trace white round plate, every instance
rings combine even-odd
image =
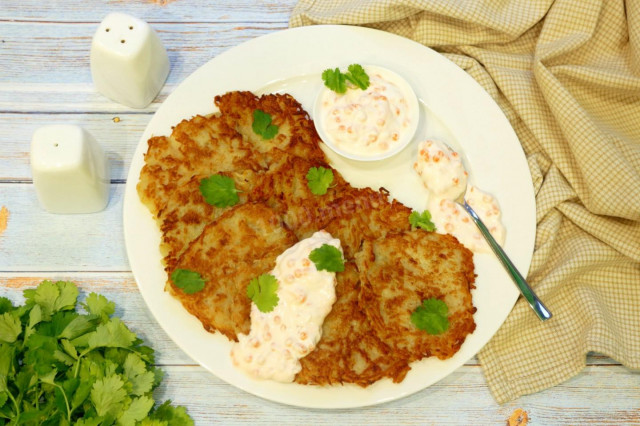
[[[345,408],[372,405],[403,397],[426,388],[446,376],[475,355],[491,338],[509,314],[518,296],[518,291],[496,258],[488,254],[474,255],[477,279],[473,297],[477,328],[466,340],[457,354],[445,361],[430,358],[413,363],[403,383],[394,384],[389,380],[382,380],[365,389],[354,385],[319,387],[254,380],[234,368],[229,359],[230,342],[222,335],[207,333],[196,318],[188,314],[176,300],[163,290],[166,279],[159,252],[160,232],[146,207],[139,201],[136,188],[148,139],[154,135],[169,135],[173,125],[196,114],[207,114],[214,111],[213,96],[234,90],[251,90],[257,93],[288,91],[301,102],[307,111],[311,111],[314,98],[322,83],[320,76],[325,68],[345,67],[352,63],[373,64],[389,68],[405,78],[415,90],[421,105],[420,124],[414,141],[402,152],[387,160],[363,163],[344,159],[326,150],[335,167],[355,186],[385,187],[398,200],[415,209],[426,209],[426,193],[412,167],[419,140],[429,137],[441,139],[461,152],[472,183],[495,196],[500,204],[507,233],[505,249],[518,268],[526,274],[530,265],[535,235],[535,204],[532,184],[526,160],[518,140],[508,121],[490,96],[464,71],[436,52],[410,40],[384,32],[360,27],[340,26],[312,26],[276,32],[239,45],[214,58],[191,75],[171,94],[154,115],[141,138],[131,163],[124,200],[124,234],[129,261],[140,291],[151,312],[168,335],[192,358],[221,379],[243,390],[270,400],[297,406],[317,408]]]

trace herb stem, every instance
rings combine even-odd
[[[6,392],[7,393],[9,397],[12,401],[16,409],[15,414],[17,417],[16,422],[19,418],[20,414],[20,410],[19,406],[17,402],[14,398],[11,392],[8,391],[8,388]]]

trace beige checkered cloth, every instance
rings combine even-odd
[[[527,155],[536,195],[537,231],[535,250],[528,280],[555,316],[549,321],[541,324],[522,297],[492,341],[478,354],[491,390],[500,403],[553,386],[579,373],[585,365],[586,354],[591,351],[605,354],[633,369],[640,369],[640,0],[473,0],[467,1],[427,0],[300,0],[292,14],[290,26],[318,24],[354,24],[380,29],[411,38],[444,54],[476,79],[497,101],[517,133]]]

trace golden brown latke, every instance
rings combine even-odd
[[[395,383],[403,380],[410,368],[407,360],[397,356],[387,344],[380,340],[372,329],[366,316],[358,304],[359,286],[359,274],[353,262],[346,262],[344,272],[337,273],[336,294],[337,300],[323,323],[322,337],[315,350],[301,360],[302,369],[295,378],[296,383],[319,385],[353,383],[365,387],[383,378],[390,377]]]
[[[177,261],[176,268],[197,271],[206,282],[204,289],[192,294],[186,294],[172,283],[170,289],[174,297],[178,298],[186,309],[201,321],[205,329],[211,332],[219,331],[231,340],[237,340],[237,333],[249,334],[250,328],[250,300],[246,295],[246,288],[251,279],[271,270],[275,265],[275,258],[297,241],[293,233],[284,226],[279,215],[266,205],[257,203],[247,203],[230,208],[214,222],[206,226],[200,236],[190,244],[188,248]]]
[[[315,163],[327,164],[326,158],[319,145],[321,141],[309,116],[298,101],[288,94],[266,94],[259,97],[248,91],[234,91],[215,97],[214,101],[229,126],[240,133],[258,153],[268,153],[275,148]],[[253,113],[257,108],[271,115],[273,124],[279,126],[278,136],[270,140],[265,140],[252,130]]]
[[[389,202],[387,192],[383,190],[375,191],[369,188],[351,189],[343,192],[342,196],[331,203],[327,206],[326,223],[325,230],[335,238],[340,239],[346,259],[352,259],[360,248],[364,238],[372,239],[381,238],[391,232],[399,232],[410,229],[409,217],[411,209],[394,200]]]
[[[314,195],[309,188],[306,176],[311,167],[329,167],[322,163],[309,161],[299,157],[280,152],[273,156],[274,162],[261,181],[254,189],[250,195],[251,200],[262,201],[282,214],[286,225],[294,232],[299,239],[307,238],[317,231],[323,228],[331,217],[329,206],[333,201],[342,196],[344,192],[352,189],[337,171],[333,169],[334,181],[324,195]]]
[[[221,215],[227,208],[219,208],[206,202],[200,191],[201,180],[210,176],[201,176],[195,175],[188,181],[171,192],[166,204],[160,213],[160,228],[162,233],[161,252],[164,256],[165,268],[168,271],[173,269],[178,258],[187,247],[189,243],[199,236],[205,226]],[[248,169],[231,172],[219,173],[234,179],[236,189],[240,191],[238,195],[241,203],[246,202],[253,185],[259,180],[262,173]]]
[[[253,156],[251,148],[238,133],[227,125],[225,120],[218,116],[205,117],[196,116],[189,120],[184,120],[176,126],[169,137],[154,137],[149,140],[145,161],[137,188],[141,201],[149,208],[156,219],[160,216],[172,193],[185,184],[194,176],[207,176],[220,172],[228,172],[247,169],[257,171],[261,169],[258,159]]]
[[[475,280],[473,254],[452,236],[417,230],[387,236],[382,239],[364,241],[362,249],[356,256],[356,262],[360,272],[361,288],[359,301],[378,336],[392,347],[399,356],[406,357],[411,361],[435,355],[441,359],[449,358],[457,352],[467,336],[475,330],[473,315],[477,309],[473,306],[470,291]],[[448,307],[449,329],[440,335],[431,335],[416,328],[410,320],[411,314],[424,299],[434,298],[444,301]]]

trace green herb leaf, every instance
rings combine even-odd
[[[138,422],[146,418],[154,403],[153,399],[146,396],[141,396],[132,400],[129,406],[118,418],[118,424],[127,425],[134,425]]]
[[[0,314],[4,314],[5,312],[9,312],[13,310],[14,309],[12,304],[10,300],[4,297],[0,297]]]
[[[370,83],[368,75],[360,64],[353,64],[348,67],[348,72],[346,75],[346,79],[348,80],[356,86],[365,91],[368,88]]]
[[[255,133],[263,138],[263,139],[268,140],[274,138],[278,131],[278,126],[272,124],[272,119],[271,115],[259,109],[253,110],[253,119],[252,128]]]
[[[431,232],[436,230],[436,226],[431,220],[431,216],[430,211],[426,210],[421,213],[414,211],[410,214],[409,219],[410,224],[414,228],[420,228]]]
[[[82,305],[89,313],[100,317],[103,323],[104,322],[108,321],[109,317],[114,314],[115,310],[115,304],[103,296],[95,293],[90,293],[87,297]]]
[[[167,422],[168,425],[176,425],[193,426],[194,424],[193,420],[188,415],[184,407],[180,406],[174,406],[170,405],[171,401],[167,400],[161,405],[157,407],[150,417],[150,420],[153,420]]]
[[[342,73],[339,68],[323,70],[322,78],[326,87],[335,92],[341,94],[345,94],[348,88],[346,82],[348,81],[358,88],[364,90],[368,88],[370,84],[369,76],[361,65],[356,64],[349,65],[347,73]]]
[[[192,294],[202,290],[205,285],[205,281],[198,272],[193,271],[185,269],[175,269],[171,275],[171,279],[178,288],[182,289],[183,292],[187,294]]]
[[[206,202],[211,205],[221,208],[233,206],[239,202],[238,190],[235,187],[235,183],[233,179],[227,176],[220,174],[216,174],[200,180],[200,191]]]
[[[448,315],[448,308],[445,302],[435,298],[432,298],[423,300],[422,304],[415,309],[411,316],[411,322],[419,329],[425,331],[429,334],[436,335],[443,333],[448,330],[449,326]]]
[[[69,310],[74,308],[77,300],[78,292],[77,288],[73,283],[61,281],[53,282],[47,280],[40,283],[36,290],[26,290],[24,293],[27,304],[38,304],[42,309],[43,318],[47,319],[53,314],[62,310]]]
[[[343,272],[345,267],[341,251],[333,245],[323,244],[322,246],[311,251],[309,258],[315,265],[318,271],[323,270],[331,272]]]
[[[124,375],[131,384],[132,385],[131,394],[136,395],[143,395],[151,390],[155,379],[155,375],[153,371],[148,370],[145,362],[137,355],[133,353],[129,353],[127,356],[123,365]]]
[[[99,416],[105,416],[107,415],[116,416],[122,409],[127,393],[124,387],[124,382],[120,376],[116,374],[114,374],[94,382],[90,396],[91,400],[95,407],[96,411]]]
[[[156,419],[156,424],[166,426],[170,424],[194,425],[183,407],[170,407],[170,400],[154,408],[152,389],[158,386],[162,377],[162,371],[153,366],[153,350],[147,346],[117,317],[111,318],[116,306],[102,296],[91,294],[84,305],[88,315],[76,311],[78,291],[74,283],[45,281],[36,288],[24,291],[26,303],[15,307],[0,299],[0,340],[0,425],[6,422],[25,424],[98,426],[104,424],[118,424],[127,425],[142,424],[149,419]]]
[[[322,74],[322,78],[326,87],[335,92],[341,94],[346,93],[347,88],[346,83],[346,75],[340,72],[339,68],[334,69],[328,69],[324,70]]]
[[[307,184],[309,188],[314,195],[324,195],[327,191],[333,181],[334,177],[332,170],[322,167],[311,167],[308,171],[306,176],[307,180]]]
[[[19,319],[14,317],[11,313],[5,313],[0,316],[0,341],[11,343],[15,342],[22,331],[22,325]]]
[[[259,277],[252,279],[247,287],[247,295],[256,305],[259,310],[264,313],[271,312],[279,302],[279,298],[277,294],[278,282],[274,276],[270,274],[261,274]]]

